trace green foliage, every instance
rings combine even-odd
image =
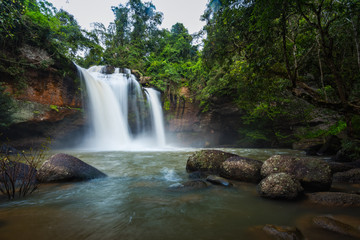
[[[342,141],[342,152],[346,154],[350,159],[351,160],[359,160],[360,158],[360,141],[355,139],[349,139]]]
[[[328,136],[335,135],[335,136],[344,131],[347,127],[346,121],[340,120],[334,124],[330,126],[326,129],[320,129],[316,131],[307,132],[304,136],[299,136],[302,138],[309,138],[309,139],[313,138],[324,137]]]
[[[55,110],[57,112],[59,112],[58,106],[54,105],[50,105],[50,109]]]

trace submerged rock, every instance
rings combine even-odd
[[[273,199],[282,199],[291,200],[296,199],[303,190],[303,189],[299,181],[290,175],[286,173],[276,173],[268,176],[260,182],[257,189],[260,196]]]
[[[97,169],[84,162],[77,158],[66,154],[60,153],[55,155],[54,155],[45,161],[37,173],[37,178],[39,182],[59,182],[80,181],[98,178],[106,177],[106,175]]]
[[[208,175],[210,176],[207,176],[206,180],[211,183],[218,185],[223,185],[221,186],[229,187],[233,185],[225,179],[221,177],[213,175]]]
[[[316,193],[313,193],[307,194],[307,196],[310,202],[321,205],[329,207],[360,207],[360,195],[340,192],[320,192]]]
[[[296,227],[284,226],[280,226],[268,224],[266,224],[262,229],[266,234],[275,239],[286,240],[300,240],[304,239],[303,235],[302,234]]]
[[[360,183],[360,168],[354,168],[356,169],[347,170],[349,171],[335,173],[333,176],[333,181],[335,182],[356,183]]]
[[[265,177],[271,174],[276,173],[282,172],[287,173],[293,176],[298,179],[305,190],[314,191],[320,191],[327,190],[330,188],[332,181],[331,170],[328,164],[324,161],[320,159],[314,158],[308,158],[296,157],[285,155],[274,155],[265,161],[261,169],[261,175]]]
[[[258,183],[261,179],[260,171],[263,163],[260,161],[242,157],[238,156],[234,156],[229,158],[221,164],[220,171],[220,175],[223,177],[240,181]]]
[[[328,216],[317,216],[313,218],[313,224],[319,227],[329,231],[335,232],[340,234],[357,238],[360,238],[360,230],[348,224]]]
[[[182,183],[178,183],[174,184],[169,187],[169,190],[174,191],[189,191],[203,189],[208,187],[208,184],[203,180],[192,180]]]
[[[186,169],[188,172],[201,171],[217,174],[220,172],[220,168],[222,163],[229,158],[238,155],[217,150],[203,150],[195,152],[192,156],[189,157],[189,158],[186,165]]]
[[[191,179],[207,179],[205,178],[209,175],[207,173],[199,171],[195,171],[197,172],[193,172],[189,173],[188,177]]]

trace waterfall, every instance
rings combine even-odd
[[[151,115],[153,126],[154,132],[155,130],[155,135],[157,140],[157,144],[160,146],[164,146],[165,144],[165,138],[164,123],[161,105],[160,98],[158,95],[160,93],[155,90],[150,88],[146,88],[147,98],[149,102]]]
[[[130,70],[126,69],[122,72],[117,68],[113,74],[104,74],[105,67],[100,66],[96,66],[88,69],[78,68],[81,77],[85,85],[88,100],[86,106],[90,126],[89,133],[85,136],[84,145],[87,148],[102,150],[121,150],[155,148],[159,148],[164,147],[166,142],[165,137],[164,123],[159,92],[150,88],[142,89],[135,76],[131,74]]]

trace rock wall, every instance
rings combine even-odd
[[[234,146],[238,137],[237,129],[239,126],[239,118],[242,116],[240,110],[228,103],[221,103],[208,112],[202,112],[200,106],[199,102],[195,101],[188,88],[182,87],[177,95],[170,94],[172,95],[167,96],[170,100],[170,104],[169,108],[165,113],[167,126],[166,127],[170,135],[170,141],[184,146],[195,147],[207,147]]]
[[[30,68],[26,73],[26,84],[25,88],[18,89],[7,76],[3,74],[0,79],[5,82],[6,90],[14,99],[14,105],[13,124],[7,129],[3,131],[0,140],[13,146],[19,148],[37,147],[46,142],[51,141],[53,146],[61,145],[65,142],[70,143],[68,139],[76,139],[72,136],[83,131],[85,122],[82,107],[82,100],[79,81],[76,77],[77,71],[75,65],[67,66],[67,71],[71,71],[66,74],[55,63],[46,69],[38,69]],[[27,48],[26,54],[23,56],[28,62],[35,61],[34,59],[47,57],[45,52]],[[42,56],[37,55],[42,54]]]

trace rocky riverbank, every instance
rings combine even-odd
[[[337,163],[333,162],[329,163],[322,159],[310,157],[296,157],[285,155],[275,155],[262,162],[255,160],[216,150],[203,150],[194,153],[187,161],[186,168],[189,173],[190,180],[182,184],[173,187],[173,190],[190,191],[206,188],[213,184],[221,185],[225,187],[229,187],[238,182],[244,182],[253,183],[259,197],[276,200],[299,201],[316,206],[331,208],[339,208],[360,207],[360,193],[359,189],[354,192],[340,191],[332,184],[341,183],[350,184],[359,183],[358,177],[359,170],[358,161],[351,163]],[[313,216],[308,222],[311,227],[320,229],[338,234],[340,236],[359,239],[360,231],[354,221],[349,221],[340,219],[336,216],[321,216]],[[264,226],[258,226],[251,230],[256,237],[263,239],[306,239],[306,232],[301,232],[298,227],[290,226],[280,226],[268,224]]]

